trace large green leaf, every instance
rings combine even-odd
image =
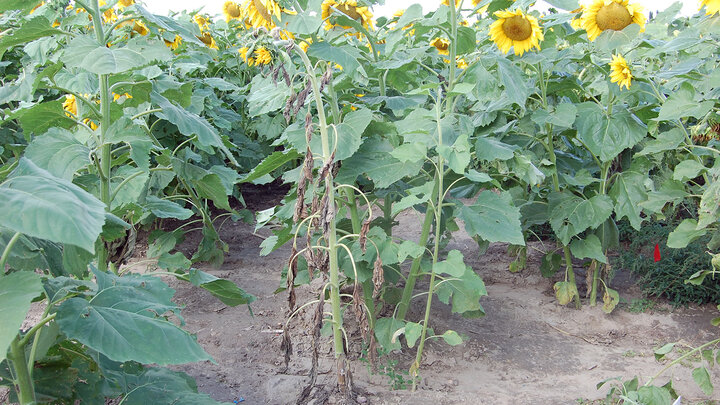
[[[445,260],[438,262],[433,266],[433,271],[438,274],[447,274],[454,277],[462,277],[466,270],[466,266],[464,262],[462,253],[457,250],[451,250]]]
[[[684,219],[668,236],[667,246],[671,248],[685,248],[688,244],[707,233],[707,230],[703,229],[697,229],[697,221],[694,219]]]
[[[364,68],[359,63],[356,57],[351,54],[347,48],[334,46],[327,42],[314,42],[308,49],[308,55],[315,58],[333,62],[340,65],[344,71],[351,72],[358,72],[365,76]]]
[[[38,16],[25,23],[17,29],[7,34],[0,36],[0,57],[1,59],[6,50],[12,47],[44,37],[57,34],[65,34],[63,31],[53,28],[49,20],[42,16]],[[5,9],[11,9],[20,6],[17,1],[12,1],[4,0],[0,4],[0,13]],[[26,0],[20,0],[20,3],[25,3],[25,7],[33,2]]]
[[[56,176],[68,180],[72,180],[76,171],[90,164],[90,150],[82,143],[77,140],[70,131],[59,128],[52,128],[46,133],[36,137],[28,146],[25,152],[25,156],[30,159],[40,167],[46,170]]]
[[[197,141],[196,145],[207,152],[212,153],[211,147],[217,147],[223,151],[227,159],[237,166],[238,164],[232,154],[225,145],[216,130],[206,119],[175,104],[154,90],[151,94],[151,100],[162,108],[162,112],[156,113],[159,117],[167,120],[176,125],[182,134],[188,136],[197,135]]]
[[[697,228],[700,229],[704,228],[716,222],[720,218],[720,214],[719,210],[720,206],[720,179],[714,177],[709,186],[705,190],[702,196],[698,210],[698,223]]]
[[[462,175],[470,163],[471,159],[471,147],[468,141],[467,135],[460,135],[455,141],[452,146],[443,145],[439,145],[437,149],[438,153],[445,158],[448,166],[456,173]]]
[[[254,117],[276,111],[283,107],[286,103],[290,95],[290,88],[286,85],[284,81],[273,81],[270,77],[266,77],[262,75],[255,75],[250,83],[251,89],[247,99],[248,105],[248,112],[251,117]]]
[[[10,177],[0,185],[0,225],[31,236],[56,242],[75,245],[93,253],[95,242],[100,234],[105,220],[105,205],[96,198],[79,187],[66,180],[61,179],[38,167],[28,159],[22,158]]]
[[[590,234],[584,239],[579,239],[573,240],[570,246],[571,251],[574,256],[580,259],[587,258],[593,259],[603,263],[607,263],[607,258],[603,252],[600,240],[596,235]]]
[[[635,172],[625,172],[618,176],[609,193],[615,203],[615,211],[617,221],[626,216],[635,230],[639,230],[642,222],[641,214],[642,208],[639,203],[647,200],[647,195],[644,184],[645,175]]]
[[[577,136],[588,148],[593,154],[599,157],[601,161],[606,162],[612,160],[623,150],[634,146],[644,138],[647,132],[647,127],[625,108],[619,105],[615,105],[610,115],[598,104],[591,102],[586,102],[577,105]]]
[[[205,289],[225,304],[231,306],[235,306],[245,304],[249,304],[256,300],[256,297],[246,292],[240,288],[234,283],[228,280],[217,277],[205,272],[195,269],[190,269],[189,273],[185,274],[176,274],[177,278],[190,282],[194,285]]]
[[[148,196],[146,199],[145,208],[152,212],[157,218],[173,218],[183,220],[190,218],[193,214],[192,210],[187,209],[172,201],[166,200],[153,196]]]
[[[23,271],[0,276],[0,324],[3,326],[0,329],[0,362],[4,361],[9,346],[13,339],[16,337],[30,307],[32,300],[43,292],[42,284],[40,275],[33,272],[27,272]],[[0,272],[4,272],[4,269],[0,269]]]
[[[338,181],[342,183],[353,183],[358,175],[365,174],[374,182],[377,188],[385,188],[406,176],[415,175],[420,171],[423,161],[413,162],[402,162],[390,155],[392,147],[388,142],[375,139],[364,141],[358,151],[351,157],[344,161],[338,174]]]
[[[507,59],[503,57],[497,59],[498,71],[505,89],[505,93],[511,102],[518,104],[523,109],[527,99],[532,91],[526,84],[527,80],[518,66],[512,63]]]
[[[297,15],[291,16],[286,16],[284,20],[287,24],[287,30],[295,34],[304,35],[310,35],[315,33],[319,29],[322,24],[322,19],[315,15],[311,15],[308,13],[298,13]]]
[[[477,159],[491,161],[498,159],[499,160],[508,160],[514,157],[514,151],[518,149],[518,147],[514,145],[509,145],[490,137],[478,137],[475,146],[475,151]]]
[[[563,244],[567,245],[572,237],[589,228],[594,229],[604,222],[611,215],[613,208],[612,202],[608,196],[604,195],[597,195],[587,200],[567,192],[558,192],[550,194],[549,199],[550,225]]]
[[[436,293],[441,302],[448,304],[452,298],[452,313],[460,313],[469,318],[484,316],[485,312],[479,301],[481,297],[487,295],[486,287],[483,281],[470,267],[463,265],[463,272],[461,276],[453,279],[449,279],[438,285]]]
[[[287,150],[274,152],[268,156],[254,168],[242,178],[240,180],[241,183],[251,182],[271,173],[285,164],[292,161],[300,158],[302,156],[294,149],[289,149]]]
[[[525,245],[521,226],[519,209],[513,205],[511,198],[508,193],[499,195],[492,191],[486,190],[481,193],[474,204],[470,206],[463,206],[459,213],[458,217],[465,222],[465,228],[470,236],[479,236],[484,240],[491,242],[505,242],[517,245]]]
[[[93,349],[102,353],[112,360],[123,362],[132,360],[143,363],[178,364],[212,359],[198,344],[193,336],[167,321],[150,317],[133,311],[114,307],[115,302],[108,300],[101,305],[81,298],[71,298],[63,303],[58,309],[56,319],[63,333],[71,339],[75,339]],[[113,295],[113,298],[122,299],[121,295]]]
[[[714,389],[710,375],[708,371],[705,367],[699,367],[693,370],[692,375],[694,380],[706,395],[709,396],[713,394]]]
[[[64,51],[63,60],[67,66],[86,70],[95,74],[116,74],[136,69],[154,62],[163,62],[171,59],[172,54],[166,46],[161,41],[136,38],[131,40],[126,47],[108,47],[104,44],[98,44],[94,36],[75,37]]]
[[[123,391],[127,392],[122,401],[124,405],[145,405],[151,403],[155,405],[203,405],[232,404],[227,402],[217,402],[208,395],[198,393],[197,386],[192,378],[183,373],[159,367],[149,367],[136,379],[123,379],[127,385],[123,387]]]
[[[683,131],[678,128],[674,128],[668,131],[660,133],[655,139],[647,142],[643,150],[637,153],[636,156],[640,156],[662,152],[669,150],[674,150],[686,139]]]
[[[9,253],[7,263],[10,268],[17,270],[33,271],[38,270],[49,270],[52,274],[57,276],[65,273],[62,257],[63,257],[63,251],[60,245],[46,240],[30,237],[25,235],[21,235]],[[15,232],[0,226],[0,252],[3,252],[9,241],[14,236]],[[73,245],[65,245],[66,249]]]
[[[702,118],[711,110],[715,102],[711,100],[702,101],[698,101],[695,96],[695,90],[692,84],[685,82],[666,99],[661,108],[657,120],[674,120],[686,117]]]
[[[17,119],[24,130],[28,133],[41,134],[46,132],[53,127],[69,128],[76,125],[75,121],[67,116],[60,101],[50,101],[36,104],[29,108],[18,110],[10,115],[10,118]]]
[[[338,138],[337,143],[337,147],[335,155],[335,160],[343,160],[352,156],[358,149],[362,142],[362,134],[365,130],[372,120],[372,112],[365,108],[361,108],[348,114],[343,118],[343,122],[337,127],[337,132]],[[334,141],[334,133],[331,129],[330,136]]]

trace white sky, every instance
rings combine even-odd
[[[151,11],[157,14],[166,15],[169,10],[175,11],[192,10],[202,7],[204,12],[212,15],[221,14],[222,6],[225,0],[144,0],[146,7]],[[436,8],[440,0],[385,0],[385,5],[374,7],[372,11],[377,16],[385,15],[388,16],[397,10],[406,8],[412,4],[417,3],[422,5],[425,13]],[[633,0],[643,5],[649,11],[664,10],[677,0]],[[686,15],[691,15],[698,11],[699,0],[685,0],[680,1],[683,5],[682,13]],[[543,1],[538,1],[538,7],[542,8],[544,3]],[[239,3],[243,0],[235,0]]]

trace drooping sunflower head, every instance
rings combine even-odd
[[[516,55],[521,55],[533,48],[540,50],[539,42],[545,39],[536,17],[523,13],[519,8],[514,11],[507,10],[494,12],[498,19],[491,25],[489,33],[491,39],[503,53],[507,54],[512,47]]]
[[[119,0],[117,4],[118,8],[122,9],[126,7],[128,7],[134,4],[136,2],[133,0]]]
[[[208,19],[204,16],[199,14],[196,14],[193,18],[194,22],[197,24],[201,31],[205,31],[209,29],[209,23]]]
[[[177,35],[176,34],[173,41],[169,41],[169,40],[163,38],[163,40],[165,45],[173,50],[175,50],[179,47],[182,42],[182,40],[181,36]]]
[[[586,6],[582,15],[582,26],[586,31],[590,41],[594,41],[603,31],[610,30],[619,31],[634,23],[641,27],[641,32],[644,31],[646,20],[643,7],[637,4],[629,4],[629,0],[593,0],[590,4]]]
[[[242,10],[249,20],[251,25],[256,28],[264,27],[269,31],[276,27],[273,16],[278,20],[281,20],[281,8],[276,0],[246,0]]]
[[[372,21],[373,15],[367,7],[358,6],[356,0],[324,0],[322,4],[322,19],[326,21],[326,29],[329,30],[335,26],[339,26],[345,29],[349,29],[352,27],[339,25],[332,23],[329,19],[335,10],[356,21],[361,24],[364,28],[369,30],[373,29],[373,25]]]
[[[612,83],[617,83],[620,88],[624,86],[629,90],[633,76],[631,72],[627,62],[623,56],[619,55],[613,55],[610,63],[611,71],[610,77]]]
[[[312,45],[312,38],[305,38],[307,39],[303,40],[299,43],[299,46],[306,54],[309,47],[311,43]]]
[[[138,20],[133,20],[133,26],[132,30],[137,33],[143,36],[147,35],[149,31],[147,27],[142,21]]]
[[[430,45],[435,47],[440,55],[449,55],[449,50],[450,42],[446,39],[439,37],[435,37],[430,43]]]
[[[232,1],[226,1],[223,5],[223,14],[228,22],[233,19],[241,19],[242,14],[240,6],[236,3]]]
[[[63,103],[63,108],[66,112],[66,115],[71,116],[71,114],[76,116],[78,111],[77,108],[77,102],[75,96],[71,94],[67,94],[65,97],[65,101]]]
[[[719,13],[720,13],[720,0],[701,0],[699,9],[702,9],[703,6],[707,7],[706,8],[706,15],[713,15]]]
[[[217,44],[212,36],[209,32],[203,32],[202,35],[196,37],[207,46],[210,48],[214,49],[218,49],[218,48]]]
[[[272,54],[268,49],[263,46],[260,46],[255,49],[254,53],[255,59],[257,65],[266,65],[272,63]]]

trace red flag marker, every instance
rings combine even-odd
[[[656,244],[654,251],[654,260],[655,262],[659,262],[661,259],[661,255],[660,251],[659,244]]]

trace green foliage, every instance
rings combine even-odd
[[[653,296],[664,297],[671,301],[674,305],[686,305],[690,303],[714,303],[720,301],[720,282],[716,279],[709,277],[700,285],[689,284],[685,282],[698,271],[703,269],[712,270],[711,257],[707,252],[707,241],[697,240],[688,244],[685,248],[675,249],[667,247],[666,241],[673,227],[661,222],[646,224],[638,231],[629,231],[627,237],[630,242],[622,248],[617,260],[616,266],[624,269],[628,269],[640,276],[639,283],[645,294]],[[658,263],[654,261],[653,254],[656,243],[660,245],[661,259]]]

